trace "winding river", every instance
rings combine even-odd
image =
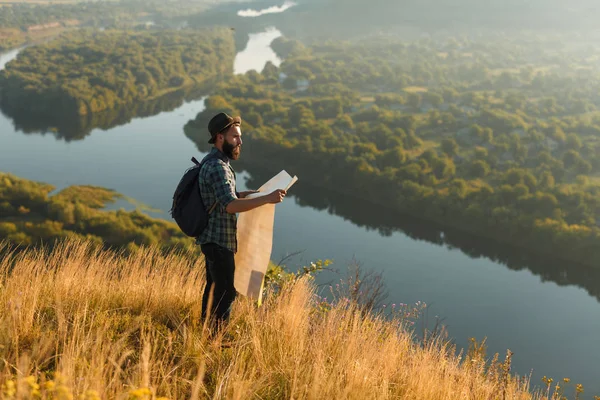
[[[486,338],[490,355],[497,351],[503,356],[508,347],[513,351],[513,372],[526,376],[533,370],[532,385],[541,385],[541,375],[551,376],[556,380],[566,377],[584,385],[587,398],[600,393],[600,312],[598,276],[588,271],[572,270],[569,265],[557,265],[489,243],[480,244],[475,238],[460,237],[461,245],[452,245],[438,228],[397,215],[388,217],[398,221],[398,228],[382,231],[374,219],[370,223],[356,222],[369,220],[368,205],[348,203],[346,213],[329,204],[312,208],[291,190],[287,200],[277,207],[273,257],[275,261],[295,252],[301,252],[286,263],[291,266],[300,266],[317,259],[333,259],[336,267],[342,270],[355,258],[368,269],[383,272],[391,303],[423,301],[430,306],[429,317],[442,316],[450,335],[460,347],[467,347],[469,337]],[[21,129],[8,117],[0,114],[0,170],[25,178],[51,183],[59,189],[76,184],[90,184],[111,188],[159,210],[154,216],[167,218],[173,191],[183,171],[190,166],[189,158],[203,156],[183,133],[182,126],[204,108],[204,97],[190,101],[183,101],[172,110],[147,117],[136,117],[122,125],[105,130],[95,128],[76,140],[67,140],[50,129]],[[268,45],[281,34],[275,28],[251,35],[246,49],[240,52],[235,62],[235,72],[239,74],[252,69],[260,70],[266,62],[281,63]],[[238,184],[243,191],[252,175],[252,170],[238,174]],[[0,55],[0,69],[18,54],[16,50]],[[298,185],[311,185],[302,181],[302,171],[288,171],[299,176]]]

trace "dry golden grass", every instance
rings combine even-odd
[[[21,33],[20,29],[14,28],[0,28],[0,39],[4,39],[9,38],[20,35]]]
[[[49,255],[37,250],[4,256],[0,261],[0,378],[3,398],[26,398],[35,397],[58,399],[82,398],[124,399],[128,398],[221,399],[537,399],[527,390],[527,383],[506,373],[507,365],[487,369],[486,362],[475,352],[465,362],[448,347],[435,341],[424,347],[412,339],[400,320],[388,321],[372,315],[364,315],[354,307],[338,305],[326,312],[315,307],[314,288],[308,279],[299,280],[272,296],[259,308],[245,298],[236,301],[228,331],[210,341],[198,323],[204,279],[202,262],[176,254],[165,256],[150,248],[128,257],[92,249],[85,243],[71,242],[63,244]],[[221,346],[224,337],[232,343],[230,347]]]

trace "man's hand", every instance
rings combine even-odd
[[[279,189],[274,191],[268,195],[266,197],[269,204],[276,204],[282,202],[286,194],[286,190],[284,190]]]
[[[244,199],[242,198],[246,198],[249,195],[254,193],[258,193],[258,191],[256,190],[250,190],[248,191],[244,191],[239,193],[239,198]]]
[[[241,198],[241,192],[239,198],[229,203],[226,208],[226,212],[232,214],[249,211],[266,204],[273,204],[280,203],[286,195],[286,190],[275,190],[275,191],[267,195],[257,197],[253,198],[249,198],[245,199]]]

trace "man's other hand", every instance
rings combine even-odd
[[[286,194],[285,190],[278,189],[266,196],[269,204],[276,204],[282,202]]]

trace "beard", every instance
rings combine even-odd
[[[235,146],[231,144],[226,140],[224,140],[222,148],[223,152],[229,159],[236,160],[239,158],[241,151],[241,145]]]

